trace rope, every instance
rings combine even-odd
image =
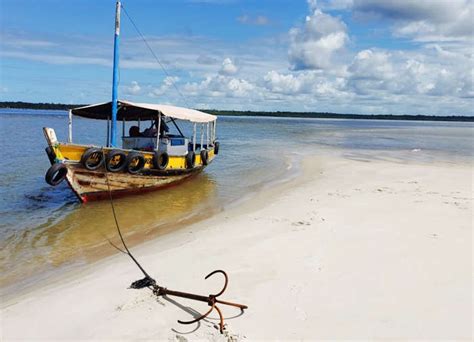
[[[118,221],[112,196],[111,188],[110,187],[107,167],[108,166],[104,165],[105,174],[109,197],[109,199],[111,206],[115,224],[118,233],[121,241],[125,249],[125,251],[122,250],[116,246],[112,244],[115,248],[129,255],[129,256],[139,268],[145,276],[147,278],[154,281],[154,279],[148,275],[148,274],[140,264],[135,258],[129,250],[126,244],[121,231]],[[102,151],[103,156],[105,159],[105,154],[103,150]]]
[[[143,41],[157,62],[160,66],[166,76],[171,78],[171,76],[158,58],[153,50],[131,17],[128,13],[123,4],[121,6],[124,11],[124,12]],[[180,95],[187,107],[190,107],[187,100],[177,87],[174,81],[171,81],[171,83],[179,95]]]

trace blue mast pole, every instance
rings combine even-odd
[[[113,75],[112,98],[112,106],[111,125],[111,129],[110,146],[115,147],[117,143],[116,135],[117,127],[118,98],[117,98],[119,74],[118,70],[119,64],[119,49],[120,27],[120,16],[121,4],[120,0],[118,0],[116,3],[115,34],[114,37],[114,47],[113,70]]]

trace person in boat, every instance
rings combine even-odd
[[[155,120],[150,127],[144,130],[142,134],[142,136],[149,137],[156,137],[158,130],[158,122],[159,121]],[[160,136],[164,136],[169,130],[169,128],[163,119],[160,126]]]
[[[132,137],[140,137],[143,135],[140,132],[139,127],[137,126],[131,126],[129,130],[129,136]]]

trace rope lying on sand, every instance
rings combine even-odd
[[[149,275],[133,255],[130,251],[125,241],[118,222],[112,192],[110,187],[107,167],[104,164],[105,174],[110,202],[116,228],[124,249],[117,246],[108,240],[112,246],[121,252],[128,255],[146,277],[135,281],[130,286],[130,288],[137,289],[147,288],[151,289],[156,296],[174,296],[205,302],[211,307],[206,313],[190,321],[184,321],[178,320],[179,323],[184,324],[190,324],[195,323],[205,318],[215,309],[219,315],[220,321],[219,327],[221,333],[224,333],[224,318],[220,309],[216,304],[222,304],[232,306],[241,309],[241,313],[249,307],[245,305],[219,300],[218,297],[223,294],[227,287],[228,283],[228,275],[222,270],[216,270],[207,275],[204,279],[207,279],[213,275],[219,273],[223,275],[225,279],[225,283],[221,291],[216,294],[211,294],[206,296],[171,290],[157,284],[156,280]],[[102,152],[105,156],[103,148]]]

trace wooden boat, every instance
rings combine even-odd
[[[83,202],[121,196],[155,190],[176,184],[202,171],[218,155],[219,145],[216,136],[216,116],[196,110],[168,105],[137,103],[117,99],[118,65],[118,48],[120,29],[120,0],[116,3],[116,28],[115,32],[112,101],[73,109],[69,111],[68,142],[59,142],[53,129],[46,126],[43,130],[48,146],[46,150],[51,165],[46,174],[45,179],[48,184],[55,186],[65,179],[78,198]],[[107,145],[103,147],[99,146],[75,144],[72,138],[74,116],[107,121]],[[181,121],[191,122],[193,130],[191,138],[184,134],[177,123]],[[117,121],[122,121],[122,145],[118,148],[117,139]],[[126,122],[137,121],[137,125],[131,126],[127,136],[125,130]],[[140,125],[149,120],[152,124],[140,133]],[[170,125],[176,130],[170,134]]]

